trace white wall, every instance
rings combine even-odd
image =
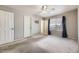
[[[41,28],[40,23],[41,18],[34,16],[32,16],[31,19],[31,26],[32,28],[31,35],[35,35],[40,33],[41,32]],[[39,21],[39,23],[35,23],[35,21]]]

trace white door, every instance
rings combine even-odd
[[[5,28],[6,27],[5,29],[6,31],[6,41],[7,41],[9,42],[14,41],[14,14],[9,12],[6,12],[5,16],[6,16],[5,22],[6,22]]]
[[[0,43],[3,43],[1,44],[6,43],[13,41],[14,41],[14,14],[13,13],[0,10]]]
[[[4,12],[2,11],[0,11],[0,44],[3,43],[4,43],[4,38],[5,40],[4,34],[5,36],[5,32],[4,25],[5,27],[4,16]]]
[[[24,37],[28,37],[32,34],[30,34],[31,29],[31,25],[30,20],[31,22],[30,17],[31,16],[24,16]]]

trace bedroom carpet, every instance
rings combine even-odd
[[[36,36],[34,37],[30,38],[32,39],[24,40],[26,41],[22,43],[14,46],[15,47],[10,46],[13,48],[6,49],[1,51],[1,53],[74,53],[78,52],[78,43],[75,41],[70,39],[62,38],[54,36],[45,36],[40,38],[40,36]]]

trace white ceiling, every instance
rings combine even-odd
[[[52,16],[66,12],[72,10],[77,9],[78,6],[76,5],[69,5],[71,6],[67,5],[52,5],[47,7],[49,8],[47,9],[50,9],[46,12],[41,13],[43,12],[40,12],[36,14],[43,17],[45,17]]]
[[[28,12],[32,14],[44,17],[58,15],[56,14],[60,14],[64,12],[65,12],[76,9],[78,6],[79,5],[48,5],[48,9],[50,9],[46,12],[43,12],[42,14],[41,5],[4,5],[7,7],[15,9],[19,11],[27,13]],[[54,9],[56,10],[53,10]]]

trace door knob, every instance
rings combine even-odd
[[[14,28],[10,28],[13,30],[14,30]]]

